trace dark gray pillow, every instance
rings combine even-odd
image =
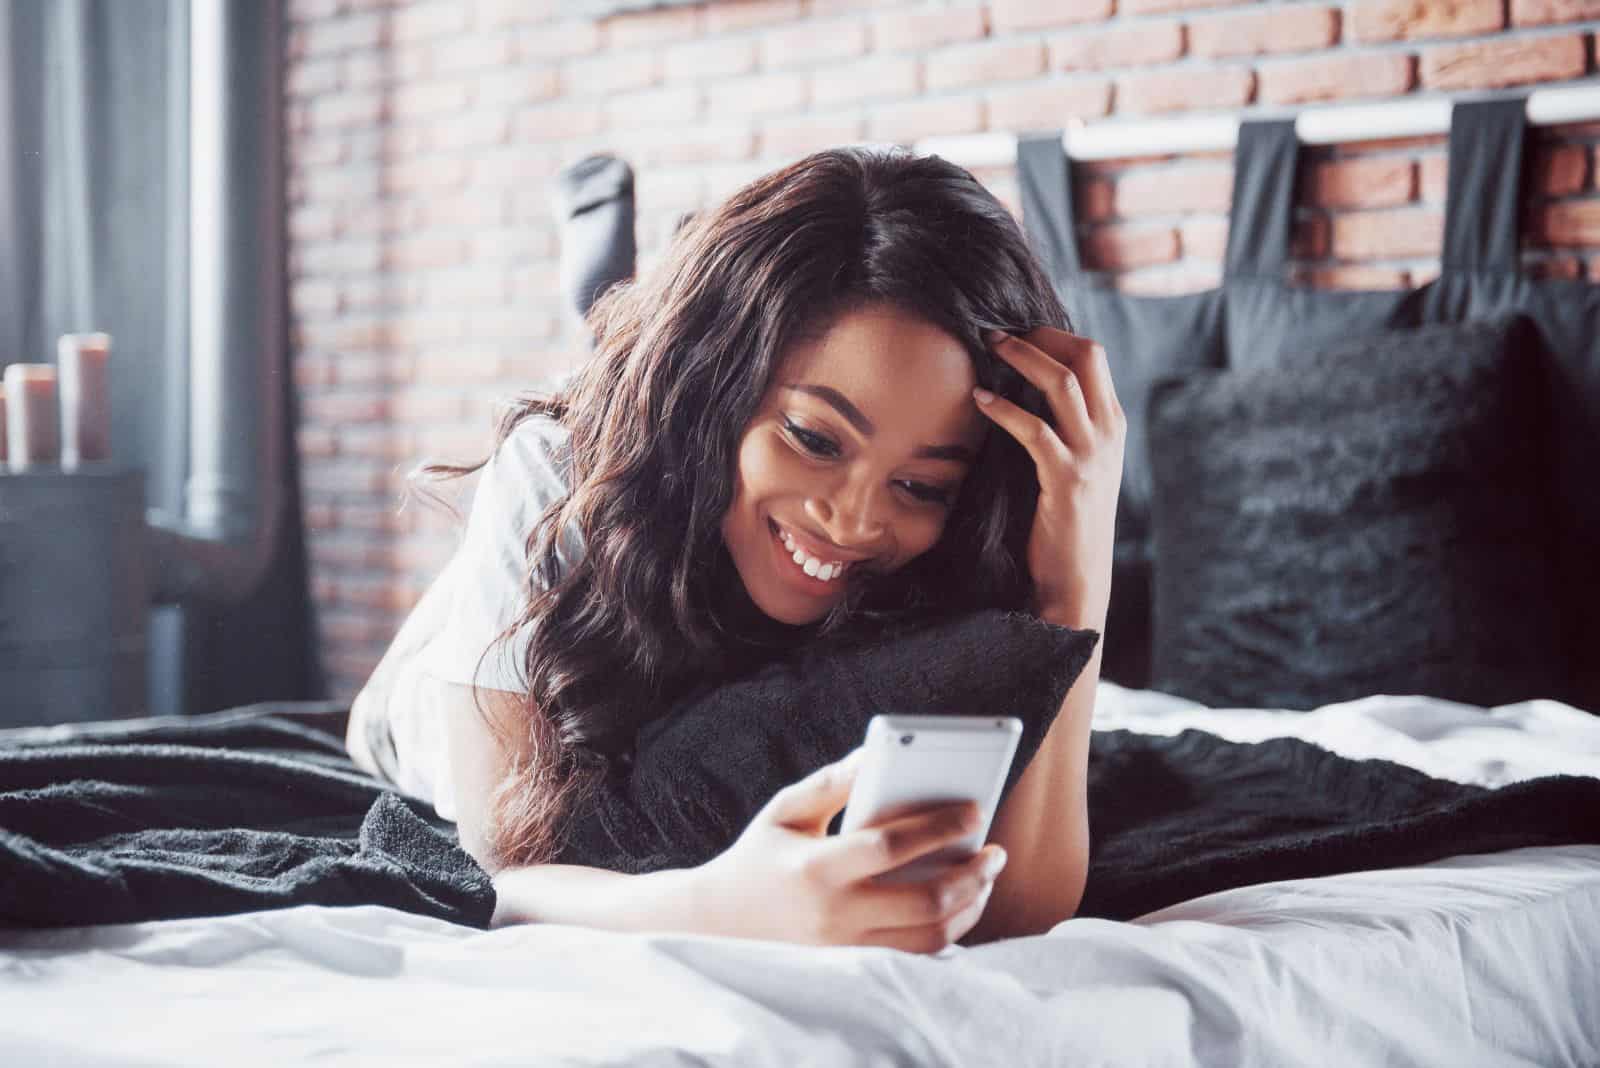
[[[1389,331],[1344,341],[1275,368],[1208,372],[1155,385],[1147,425],[1154,479],[1152,526],[1155,565],[1152,687],[1214,705],[1308,708],[1376,693],[1422,694],[1486,705],[1552,694],[1565,683],[1551,556],[1554,529],[1546,480],[1549,444],[1539,389],[1543,363],[1537,332],[1521,317]]]
[[[615,767],[596,794],[573,808],[564,826],[566,841],[555,861],[634,873],[702,864],[727,849],[777,790],[848,753],[862,742],[874,714],[1017,716],[1024,727],[1002,797],[1007,795],[1039,747],[1069,689],[1089,660],[1100,635],[1047,623],[1025,613],[986,610],[913,626],[867,643],[842,647],[826,640],[748,676],[696,694],[640,730],[631,767]]]

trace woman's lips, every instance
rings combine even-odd
[[[842,582],[848,575],[848,567],[845,574],[830,580],[823,580],[807,574],[801,566],[794,563],[792,552],[783,545],[782,530],[769,516],[769,530],[776,555],[778,570],[787,576],[791,584],[813,595],[831,592],[835,584]]]

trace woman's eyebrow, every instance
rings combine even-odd
[[[875,425],[845,396],[833,388],[822,385],[787,383],[782,385],[781,389],[813,395],[829,404],[859,432],[870,439],[875,433]],[[914,452],[915,457],[947,460],[970,465],[976,463],[976,455],[972,450],[961,444],[921,445]]]

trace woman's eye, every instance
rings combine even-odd
[[[797,441],[805,451],[821,457],[830,457],[837,454],[837,447],[826,438],[801,428],[792,423],[785,422],[785,428],[789,435]]]
[[[950,495],[947,491],[931,485],[912,482],[902,483],[909,488],[913,495],[924,501],[944,505],[949,503]]]

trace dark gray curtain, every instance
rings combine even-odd
[[[149,505],[180,511],[186,470],[188,57],[187,0],[3,0],[0,4],[0,289],[0,362],[53,362],[58,335],[101,329],[113,335],[112,430],[118,460],[145,468]],[[150,634],[148,707],[153,711],[182,708],[181,607],[153,608]]]
[[[0,365],[13,361],[52,362],[59,334],[99,329],[112,334],[112,426],[116,460],[145,469],[148,506],[183,516],[191,469],[190,414],[190,0],[0,0]],[[208,601],[200,584],[182,607],[152,607],[147,710],[151,714],[198,712],[256,700],[317,697],[323,688],[314,658],[294,451],[294,399],[286,373],[273,383],[282,393],[284,520],[264,580],[243,602]],[[275,81],[281,74],[281,17],[276,0],[262,0],[246,39],[230,38],[230,48],[249,49],[232,68],[234,76]],[[239,248],[240,256],[263,254],[258,246]],[[282,263],[272,266],[281,294]],[[245,309],[228,307],[218,313],[232,317]],[[219,92],[218,86],[195,86],[195,92]]]

